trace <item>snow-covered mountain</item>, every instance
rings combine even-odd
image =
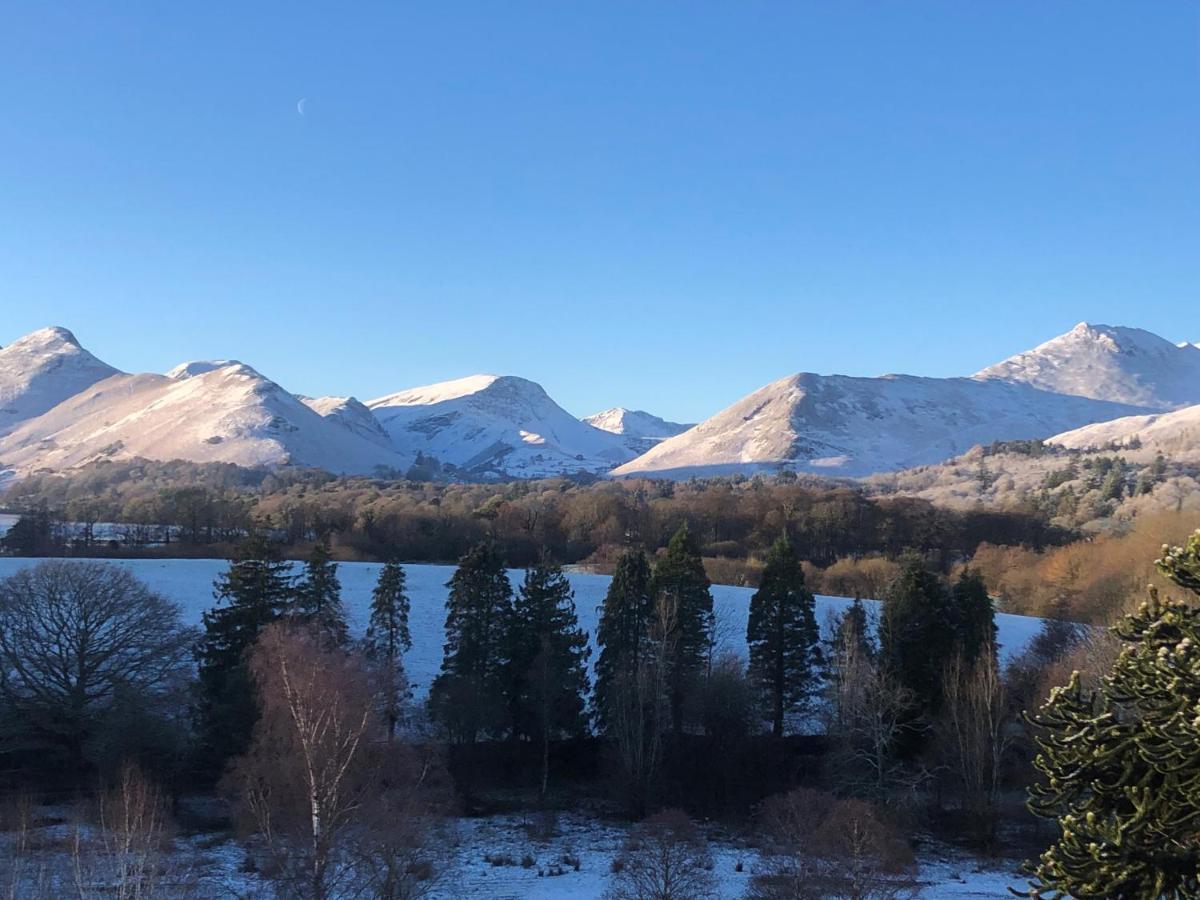
[[[820,474],[856,476],[938,462],[964,452],[977,443],[1028,438],[1107,443],[1137,432],[1143,443],[1177,446],[1192,440],[1190,407],[1200,408],[1200,347],[1171,343],[1143,330],[1082,324],[1058,338],[966,378],[937,379],[898,375],[869,378],[803,373],[770,384],[693,428],[620,407],[579,420],[562,409],[536,383],[512,376],[479,375],[390,394],[365,405],[350,397],[300,398],[235,359],[186,362],[165,375],[125,375],[86,352],[65,328],[42,329],[0,350],[0,470],[60,469],[103,458],[140,456],[259,465],[302,464],[350,474],[408,470],[417,459],[428,474],[468,478],[532,478],[585,473],[679,477],[788,468]],[[1107,426],[1068,435],[1081,427],[1116,419]]]
[[[623,436],[629,449],[639,455],[665,439],[682,433],[694,426],[668,421],[644,411],[616,407],[583,418],[582,421],[600,430]]]
[[[337,473],[372,473],[379,465],[403,470],[414,460],[355,433],[333,418],[323,416],[249,366],[235,362],[184,363],[169,375],[114,375],[83,389],[47,412],[20,425],[0,441],[0,459],[6,467],[19,472],[45,468],[59,470],[101,459],[143,457],[162,460],[219,461],[248,466],[296,465],[322,468]]]
[[[1028,384],[1049,391],[1165,410],[1200,403],[1200,348],[1193,344],[1175,344],[1145,330],[1119,326],[1097,325],[1082,322],[1069,332],[978,372],[975,378],[998,379]]]
[[[1194,405],[1170,412],[1131,416],[1084,426],[1049,438],[1047,442],[1071,449],[1085,450],[1113,445],[1134,450],[1134,455],[1151,456],[1160,453],[1176,461],[1192,461],[1200,459],[1200,405]]]
[[[326,419],[371,442],[385,448],[395,449],[391,439],[378,420],[365,404],[353,397],[329,397],[313,398],[297,395],[302,402]]]
[[[1002,440],[1041,438],[1072,427],[1145,410],[1126,405],[1044,392],[1023,384],[965,378],[940,379],[898,375],[868,378],[803,373],[769,384],[679,436],[663,441],[644,455],[613,471],[614,476],[686,477],[789,469],[817,474],[855,476],[933,463],[961,453],[976,444]]]
[[[0,435],[7,433],[24,422],[42,414],[82,390],[110,376],[118,374],[118,370],[106,364],[81,347],[71,332],[61,327],[48,327],[31,333],[0,349]]]
[[[621,437],[579,421],[556,404],[539,384],[514,376],[479,375],[411,389],[369,401],[368,406],[402,452],[430,456],[470,477],[547,477],[582,472],[603,473],[634,456]]]

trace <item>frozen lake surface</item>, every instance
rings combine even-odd
[[[405,566],[411,603],[410,625],[414,643],[405,664],[417,695],[423,694],[441,666],[447,583],[454,571],[454,566],[417,564]],[[223,560],[167,559],[140,559],[114,561],[181,607],[185,622],[199,626],[202,613],[214,605],[213,582],[229,565]],[[745,635],[752,588],[716,585],[712,587],[720,648],[746,656]],[[339,564],[338,572],[351,631],[358,636],[366,628],[372,592],[382,564],[354,562]],[[585,629],[594,643],[598,612],[611,578],[606,575],[569,573],[581,627]],[[999,613],[996,618],[1001,659],[1007,661],[1026,647],[1041,626],[1041,619]],[[824,632],[851,601],[845,597],[817,596],[817,619]],[[0,577],[5,577],[38,561],[26,558],[0,558]],[[522,570],[509,570],[514,592],[523,578]],[[865,601],[870,616],[879,606],[873,601]]]

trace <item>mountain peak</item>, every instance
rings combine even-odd
[[[995,379],[1028,384],[1043,390],[1158,409],[1176,408],[1200,400],[1200,354],[1195,346],[1175,344],[1149,331],[1131,327],[1081,322],[1068,332],[980,371],[973,377],[986,380]]]
[[[198,360],[181,363],[166,373],[166,377],[176,380],[180,380],[200,376],[221,369],[231,367],[241,367],[245,365],[238,360],[226,359],[219,360]]]
[[[0,436],[25,421],[44,413],[69,397],[118,372],[85,350],[70,331],[61,327],[52,326],[35,331],[20,338],[0,350]]]
[[[58,349],[70,349],[79,350],[83,349],[77,339],[71,331],[61,326],[48,326],[29,333],[9,344],[8,349],[22,347],[31,349],[42,348],[49,350]]]
[[[585,472],[601,473],[634,456],[620,437],[598,430],[566,413],[537,383],[517,376],[477,375],[400,391],[366,403],[399,448],[433,457],[473,478],[517,477],[547,477]]]

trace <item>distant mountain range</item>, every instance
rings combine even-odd
[[[99,460],[137,457],[229,462],[249,466],[302,466],[357,474],[435,473],[437,477],[468,480],[584,476],[681,478],[784,470],[854,477],[940,462],[983,442],[1046,438],[1060,443],[1141,441],[1177,452],[1200,444],[1200,347],[1173,343],[1140,329],[1082,323],[1070,332],[968,377],[939,379],[900,375],[870,378],[802,373],[771,383],[693,427],[620,406],[579,420],[560,407],[539,384],[514,376],[480,375],[396,392],[364,403],[352,397],[309,398],[295,395],[244,363],[228,360],[184,362],[166,375],[124,373],[94,357],[64,328],[45,328],[0,348],[0,470],[10,478],[41,470],[61,471]]]

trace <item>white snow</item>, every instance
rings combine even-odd
[[[78,392],[119,372],[82,348],[70,331],[60,327],[49,327],[31,333],[0,349],[0,436],[23,423],[42,414]]]
[[[383,465],[404,470],[413,460],[362,437],[332,419],[324,418],[279,386],[244,364],[233,363],[177,378],[158,375],[114,375],[87,388],[0,439],[0,460],[19,472],[42,468],[65,469],[101,459],[147,458],[161,460],[182,459],[197,462],[228,462],[246,466],[275,466],[285,464],[319,467],[332,472],[368,473]]]
[[[444,639],[446,584],[455,570],[453,566],[416,564],[406,566],[411,604],[410,624],[414,646],[406,658],[406,668],[417,692],[422,695],[440,668]],[[199,625],[202,613],[213,606],[212,586],[215,579],[228,568],[224,560],[170,559],[134,559],[116,561],[165,597],[180,605],[186,623]],[[751,588],[717,585],[712,586],[718,634],[723,649],[746,656],[745,638]],[[371,597],[382,564],[348,562],[339,564],[338,575],[352,633],[361,634],[368,622]],[[579,624],[591,637],[595,662],[594,638],[599,610],[611,579],[604,575],[568,572],[568,577],[574,590]],[[998,642],[1001,659],[1007,661],[1027,647],[1042,625],[1041,619],[1007,614],[997,614]],[[816,614],[819,625],[828,633],[836,616],[853,603],[849,598],[818,596]],[[5,577],[38,560],[0,557],[0,577]],[[515,591],[524,573],[510,569],[509,576]],[[875,601],[865,600],[870,618],[878,615]]]
[[[402,453],[430,455],[472,477],[546,477],[583,472],[602,473],[634,456],[620,437],[580,422],[556,404],[539,384],[514,376],[479,375],[394,393],[366,403]]]
[[[632,410],[622,407],[615,407],[583,418],[582,421],[598,429],[623,436],[628,447],[637,454],[644,453],[656,444],[667,438],[683,433],[693,426],[669,421],[641,410]]]
[[[1200,403],[1200,347],[1187,343],[1175,344],[1143,329],[1081,322],[1067,333],[980,371],[975,377],[1020,382],[1050,391],[1119,402],[1162,410]]]
[[[1142,455],[1150,455],[1160,452],[1176,461],[1196,461],[1200,456],[1200,404],[1170,412],[1126,417],[1090,425],[1053,436],[1046,442],[1073,449],[1101,448],[1110,444],[1127,445],[1135,441],[1140,442]]]
[[[1145,410],[1134,407],[1042,391],[1023,384],[965,378],[942,379],[897,375],[869,378],[803,373],[767,385],[683,434],[660,443],[639,458],[612,471],[614,476],[688,477],[789,469],[828,475],[855,476],[934,463],[961,454],[974,445],[1001,440],[1042,438],[1081,425]]]
[[[357,435],[382,447],[392,450],[394,446],[389,435],[365,404],[353,397],[331,397],[311,398],[297,395],[302,402],[320,415]]]
[[[167,372],[166,377],[179,380],[205,374],[218,369],[241,364],[239,360],[202,360],[182,363]]]

